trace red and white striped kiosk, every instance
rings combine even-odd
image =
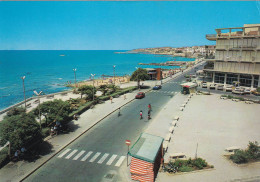
[[[133,145],[128,153],[131,157],[132,155],[130,167],[131,178],[138,181],[143,182],[151,182],[155,181],[162,159],[163,155],[163,149],[162,144],[164,139],[161,137],[156,136],[146,133],[142,133],[139,138],[134,145]]]

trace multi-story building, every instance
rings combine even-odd
[[[241,87],[242,86],[254,88],[260,87],[260,36],[260,24],[245,24],[244,27],[226,28],[222,28],[216,29],[216,34],[206,35],[206,39],[216,41],[215,58],[213,59],[206,59],[207,63],[205,67],[204,72],[209,73],[212,77],[214,83],[231,84],[235,82],[239,82]]]

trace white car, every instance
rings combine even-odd
[[[251,89],[249,88],[245,88],[244,90],[244,94],[251,94]]]
[[[207,83],[202,83],[202,88],[207,88]]]
[[[232,93],[237,94],[244,95],[245,94],[244,90],[246,89],[240,87],[236,87],[235,90],[232,91]]]
[[[217,84],[210,84],[210,89],[215,89]]]
[[[232,86],[230,85],[226,85],[225,87],[225,91],[228,92],[232,92]]]
[[[217,86],[217,90],[223,90],[224,89],[224,85],[222,84],[218,84]]]

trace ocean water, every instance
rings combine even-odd
[[[43,93],[48,94],[70,89],[63,86],[69,81],[74,82],[74,75],[73,68],[77,69],[76,73],[77,81],[85,80],[90,78],[90,74],[96,74],[95,78],[99,77],[103,74],[113,76],[113,65],[116,65],[115,71],[116,75],[123,76],[121,75],[131,74],[138,67],[157,67],[155,66],[142,66],[137,63],[149,63],[153,62],[156,63],[174,60],[181,61],[193,61],[194,59],[187,58],[158,55],[146,54],[117,54],[114,52],[125,52],[123,51],[111,51],[107,50],[105,51],[101,50],[93,51],[57,51],[0,51],[0,110],[8,107],[18,102],[23,101],[23,86],[21,77],[26,75],[25,82],[26,98],[33,96],[33,91],[43,91]],[[174,67],[166,67],[170,69]]]

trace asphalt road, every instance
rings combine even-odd
[[[118,117],[118,113],[116,112],[105,119],[58,154],[25,180],[26,182],[33,181],[41,182],[52,181],[72,182],[81,181],[93,182],[102,181],[125,181],[124,172],[122,172],[122,167],[127,165],[126,155],[127,153],[127,147],[125,143],[126,138],[127,139],[131,140],[133,144],[152,120],[155,115],[162,109],[169,99],[173,97],[176,93],[180,91],[180,83],[185,82],[185,78],[182,75],[164,84],[162,88],[158,91],[152,91],[147,93],[145,98],[131,102],[131,103],[121,108],[121,116]],[[148,106],[149,102],[152,105],[151,120],[147,119]],[[140,121],[139,113],[142,109],[144,118]],[[184,74],[195,74],[194,69]]]

